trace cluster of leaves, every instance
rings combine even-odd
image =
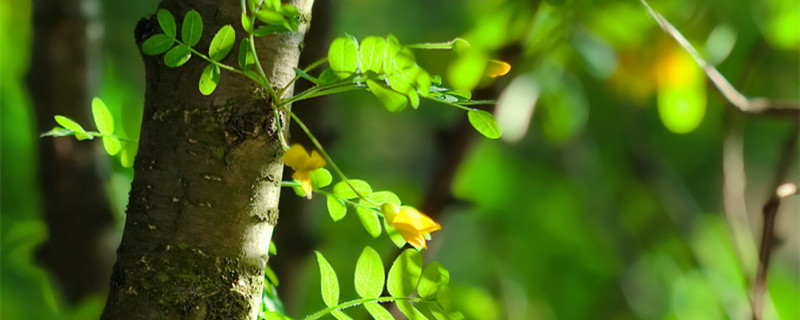
[[[92,100],[92,112],[94,121],[98,131],[87,131],[77,122],[67,117],[61,115],[57,115],[53,118],[61,126],[56,126],[51,130],[40,135],[42,137],[49,136],[58,137],[73,136],[78,140],[91,140],[97,137],[102,139],[103,145],[105,150],[110,156],[114,156],[120,153],[121,157],[121,164],[125,167],[132,167],[134,158],[137,150],[137,142],[128,140],[115,135],[115,124],[112,116],[104,102],[100,99],[96,97]]]
[[[325,195],[329,215],[333,221],[340,221],[346,216],[349,206],[353,208],[367,233],[376,238],[382,234],[384,229],[391,240],[398,248],[402,248],[406,243],[401,234],[385,218],[382,211],[382,204],[391,203],[397,206],[401,206],[401,199],[392,191],[373,191],[369,183],[360,179],[350,179],[336,183],[332,188],[328,188],[333,180],[332,174],[326,168],[320,168],[310,173],[312,187],[315,192]],[[295,180],[293,183],[285,184],[292,187],[297,195],[302,197],[306,196],[305,192],[301,187],[299,182]]]
[[[356,264],[354,281],[356,292],[360,298],[340,303],[340,291],[338,279],[335,270],[320,252],[316,252],[321,278],[321,295],[327,308],[309,316],[305,319],[317,319],[329,313],[340,320],[352,319],[341,310],[347,308],[362,305],[374,319],[395,319],[379,302],[394,302],[402,313],[410,319],[461,319],[465,317],[459,312],[450,310],[451,300],[448,288],[450,273],[437,262],[432,262],[423,270],[423,256],[413,249],[404,250],[392,264],[387,276],[379,254],[372,248],[367,245],[362,252]],[[292,319],[284,315],[276,312],[265,312],[262,318],[271,320]],[[389,296],[381,296],[384,290],[384,283]]]

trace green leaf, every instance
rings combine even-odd
[[[62,137],[69,136],[74,134],[74,131],[63,127],[57,126],[59,127],[55,127],[49,131],[44,133],[40,134],[40,137],[52,136],[57,137]]]
[[[335,74],[333,70],[329,68],[326,68],[319,76],[318,78],[321,83],[318,85],[325,85],[335,83],[335,82],[339,81],[339,79]]]
[[[277,255],[277,249],[275,244],[274,241],[270,241],[268,252],[272,255]]]
[[[360,197],[369,197],[372,193],[370,185],[365,181],[357,179],[349,179],[348,181],[350,185],[343,181],[338,182],[334,187],[333,192],[336,197],[344,199],[351,199]],[[359,192],[357,195],[355,191]],[[352,190],[350,186],[352,186]]]
[[[306,73],[306,72],[299,68],[295,68],[295,71],[297,75],[317,85],[321,85],[321,81],[318,79]]]
[[[234,28],[230,25],[225,25],[217,32],[213,38],[209,47],[209,58],[214,61],[219,61],[226,57],[231,50],[234,44],[235,38],[235,33]]]
[[[332,307],[338,304],[339,294],[339,286],[336,274],[335,272],[328,262],[319,251],[315,251],[320,271],[321,279],[321,292],[324,302],[328,307]]]
[[[286,27],[282,25],[268,25],[266,26],[260,27],[255,30],[254,30],[253,34],[256,36],[260,37],[268,35],[274,33],[278,33],[287,31]]]
[[[342,219],[346,214],[346,207],[343,201],[333,196],[328,195],[327,198],[327,208],[330,216],[334,221],[338,221]]]
[[[402,204],[398,196],[394,193],[390,191],[376,191],[368,198],[377,205],[381,205],[386,202],[389,202],[399,206]]]
[[[119,139],[115,137],[103,137],[102,140],[104,148],[107,153],[112,156],[116,155],[121,149],[121,144]]]
[[[376,302],[365,302],[364,306],[370,314],[375,320],[395,320],[391,313],[381,306]]]
[[[326,168],[320,168],[311,172],[310,173],[310,177],[313,189],[320,189],[325,187],[329,185],[332,181],[332,175]]]
[[[157,34],[147,39],[142,45],[142,52],[147,55],[155,55],[160,54],[165,52],[171,48],[175,42],[173,39],[162,33],[163,34]]]
[[[198,83],[200,92],[204,95],[210,95],[215,89],[220,79],[220,69],[217,65],[209,64],[204,69],[202,73]]]
[[[393,112],[399,112],[406,108],[408,100],[404,95],[394,91],[386,88],[374,81],[369,79],[366,81],[370,90],[376,97],[384,106],[388,111]]]
[[[283,320],[292,319],[280,313],[272,311],[267,311],[263,313],[263,317],[259,318],[259,320]]]
[[[281,14],[275,11],[271,10],[259,10],[256,14],[256,18],[267,24],[276,25],[280,25],[285,21],[285,17]]]
[[[178,67],[182,65],[188,61],[191,57],[190,48],[186,46],[182,45],[177,45],[171,49],[165,54],[164,59],[164,63],[169,67]]]
[[[199,41],[201,37],[203,28],[203,24],[202,19],[199,13],[195,10],[191,10],[187,12],[184,18],[181,33],[184,44],[190,47],[195,46]]]
[[[429,73],[421,69],[420,69],[416,75],[415,80],[415,85],[418,89],[420,95],[426,97],[429,95],[431,83],[431,77]]]
[[[373,210],[359,206],[356,208],[357,214],[362,224],[367,232],[374,238],[380,237],[381,231],[381,223],[377,215]],[[359,201],[363,205],[369,205],[369,203],[363,200]]]
[[[337,310],[333,310],[331,313],[336,319],[341,320],[352,320],[352,318],[348,316],[340,310],[336,309]]]
[[[138,144],[134,143],[125,143],[121,151],[121,156],[120,160],[122,167],[129,168],[133,167],[135,159],[138,149]]]
[[[115,127],[113,119],[107,107],[103,101],[95,96],[92,101],[92,112],[94,120],[99,132],[103,134],[113,134]]]
[[[255,64],[255,59],[252,50],[251,50],[249,38],[244,38],[240,43],[238,58],[238,62],[241,69],[245,71],[249,70],[251,66]]]
[[[176,25],[174,17],[169,10],[162,9],[157,10],[157,19],[162,30],[168,37],[173,38],[177,37],[176,30]]]
[[[406,249],[401,253],[393,263],[388,275],[387,288],[390,294],[394,297],[406,297],[412,293],[415,289],[419,280],[422,271],[423,259],[422,255],[417,251],[413,249]]]
[[[471,89],[477,86],[483,75],[488,59],[481,51],[474,49],[469,49],[462,54],[448,67],[448,79],[454,88],[463,89]]]
[[[335,38],[329,47],[328,56],[328,61],[331,68],[339,78],[344,79],[356,72],[358,65],[358,53],[357,44],[350,39],[342,37]]]
[[[386,232],[390,239],[398,248],[402,248],[404,247],[406,243],[404,239],[397,229],[390,225],[386,219],[384,219],[384,227],[386,231]]]
[[[427,320],[428,318],[423,314],[408,301],[396,301],[396,304],[399,310],[410,320]]]
[[[265,265],[265,275],[266,277],[269,281],[271,283],[277,287],[279,284],[279,280],[277,276],[274,271],[273,271],[269,265]]]
[[[422,274],[417,290],[420,297],[427,298],[435,295],[441,286],[446,286],[449,282],[450,276],[448,271],[442,267],[440,263],[435,261],[428,265],[428,266]]]
[[[383,38],[372,36],[364,38],[359,46],[359,56],[361,68],[361,72],[371,71],[377,73],[381,73],[385,57],[386,45],[386,40]]]
[[[54,118],[56,122],[65,128],[73,131],[75,135],[76,139],[81,140],[91,139],[94,137],[88,134],[87,134],[85,129],[79,124],[73,120],[69,118],[60,115],[56,115]]]
[[[366,246],[358,259],[355,272],[355,278],[354,280],[356,291],[361,298],[376,298],[382,293],[385,279],[384,268],[380,256],[373,248]]]
[[[241,24],[243,28],[246,32],[251,33],[253,32],[253,24],[249,16],[244,12],[242,12],[241,17]]]
[[[502,133],[502,129],[498,126],[497,122],[493,116],[489,113],[485,111],[481,110],[473,110],[468,112],[468,118],[471,125],[479,132],[486,137],[492,139],[498,139]]]

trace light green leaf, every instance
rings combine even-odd
[[[384,227],[386,231],[386,232],[390,239],[398,248],[402,248],[404,247],[406,243],[404,239],[397,229],[390,225],[386,219],[384,219]]]
[[[359,296],[363,298],[376,298],[382,293],[385,280],[384,268],[380,256],[373,248],[366,246],[362,252],[357,262],[354,281],[356,290]]]
[[[274,241],[270,241],[269,248],[268,250],[269,254],[273,255],[277,255],[277,249],[275,244]]]
[[[210,44],[209,49],[209,58],[214,61],[219,61],[226,57],[231,50],[234,44],[235,37],[235,33],[234,28],[230,25],[225,25],[216,33]]]
[[[327,206],[330,217],[335,221],[338,221],[345,217],[346,213],[346,207],[343,201],[333,196],[327,196]]]
[[[315,84],[320,85],[321,83],[322,82],[318,79],[306,73],[306,72],[299,68],[295,68],[295,71],[296,75],[301,77]]]
[[[381,231],[381,223],[375,212],[372,210],[360,206],[356,208],[357,214],[362,224],[367,232],[374,238],[380,237]],[[359,201],[363,205],[370,205],[363,200]]]
[[[359,55],[361,70],[362,74],[369,70],[376,73],[381,73],[385,57],[386,45],[386,40],[383,38],[373,36],[369,36],[362,40],[359,46]]]
[[[440,263],[435,261],[428,265],[428,266],[422,274],[417,290],[420,297],[426,298],[435,295],[441,286],[446,286],[449,282],[450,276],[448,271],[442,267]]]
[[[121,144],[119,139],[115,137],[103,137],[102,140],[104,148],[109,155],[113,156],[117,154],[121,149]]]
[[[358,179],[349,179],[348,181],[350,185],[343,181],[338,182],[334,187],[333,192],[336,197],[344,199],[351,199],[360,197],[368,197],[372,194],[372,190],[370,186],[366,181]],[[354,191],[350,186],[356,190]],[[357,195],[355,191],[359,192]]]
[[[370,90],[378,99],[384,106],[388,111],[393,112],[399,112],[406,108],[408,100],[404,95],[394,91],[386,88],[374,81],[369,79],[366,81]]]
[[[276,286],[276,287],[279,286],[279,280],[277,276],[274,271],[273,271],[269,265],[265,265],[265,275],[269,282]]]
[[[157,10],[157,19],[162,30],[168,37],[173,38],[177,37],[176,30],[176,25],[174,17],[169,10],[162,9]]]
[[[412,89],[410,89],[407,93],[408,98],[412,106],[415,110],[418,109],[420,103],[420,99],[418,94],[417,93],[417,92]]]
[[[332,181],[332,175],[326,168],[320,168],[311,172],[310,173],[310,177],[313,189],[320,189],[325,187],[329,185]]]
[[[262,318],[259,318],[259,320],[283,320],[292,319],[290,318],[277,312],[271,311],[265,311]]]
[[[241,24],[243,28],[246,32],[251,33],[253,32],[253,25],[251,20],[249,16],[244,12],[242,12],[241,17]]]
[[[199,88],[200,92],[204,95],[210,95],[215,89],[220,79],[220,69],[217,65],[209,64],[204,69],[201,75],[199,82]]]
[[[187,12],[184,18],[181,33],[184,44],[190,47],[195,46],[199,41],[201,37],[203,28],[203,24],[202,19],[199,13],[195,10],[191,10]]]
[[[335,74],[333,70],[329,68],[326,68],[319,76],[318,78],[320,82],[319,86],[320,85],[325,85],[334,83],[338,81],[339,81],[339,79]]]
[[[129,168],[133,167],[136,154],[138,150],[138,144],[134,143],[125,143],[121,151],[121,157],[120,159],[122,167]]]
[[[390,191],[376,191],[368,198],[373,202],[378,205],[382,205],[383,203],[388,202],[392,203],[400,207],[401,202],[398,196],[394,193]]]
[[[465,319],[465,316],[461,313],[457,311],[446,311],[438,305],[431,305],[430,307],[431,315],[432,313],[437,320],[460,320]]]
[[[408,301],[396,301],[396,304],[399,310],[410,320],[427,320],[428,318],[424,315]]]
[[[461,54],[448,68],[448,79],[454,88],[463,89],[472,89],[477,85],[483,76],[484,70],[488,61],[487,56],[478,50],[470,49]]]
[[[92,112],[94,120],[99,132],[103,134],[113,134],[115,127],[113,119],[107,107],[103,101],[97,97],[94,97],[91,104],[92,106]]]
[[[328,61],[331,68],[339,78],[344,79],[356,72],[358,65],[358,51],[357,44],[350,39],[343,37],[339,37],[334,39],[329,48],[328,55]]]
[[[173,39],[164,34],[156,34],[145,41],[142,45],[142,52],[147,55],[155,55],[160,54],[165,52],[171,48],[175,42]]]
[[[659,89],[657,96],[658,108],[658,112],[662,122],[668,130],[674,133],[681,134],[689,133],[695,129],[701,124],[706,112],[706,94],[705,83],[701,80],[688,79],[682,83],[670,86],[664,86]]]
[[[79,124],[73,120],[69,118],[60,115],[56,115],[54,118],[56,122],[65,128],[73,131],[75,135],[76,139],[81,140],[91,139],[94,137],[88,134],[87,134],[85,129]]]
[[[421,69],[420,69],[416,75],[415,80],[415,84],[421,96],[426,97],[429,95],[431,83],[431,77],[429,73]]]
[[[328,307],[332,307],[338,304],[339,294],[339,286],[337,277],[335,272],[328,262],[319,251],[315,251],[320,270],[321,280],[321,292],[324,302]]]
[[[395,320],[391,313],[377,303],[375,302],[365,302],[364,306],[370,314],[375,320]]]
[[[406,297],[412,293],[415,289],[419,280],[422,271],[423,259],[422,255],[417,251],[413,249],[406,249],[401,253],[393,263],[388,275],[387,288],[390,294],[394,297]]]
[[[49,131],[44,133],[40,134],[40,137],[52,136],[57,137],[62,137],[69,136],[74,134],[74,131],[58,126],[59,127],[55,127]]]
[[[178,67],[182,65],[188,61],[191,57],[190,48],[186,46],[182,45],[177,45],[171,49],[165,54],[164,59],[164,63],[169,67]]]
[[[246,72],[251,68],[249,67],[255,64],[255,59],[252,50],[251,50],[249,38],[244,38],[240,43],[239,51],[238,56],[238,61],[240,68]]]
[[[283,23],[285,19],[283,15],[275,11],[271,10],[265,10],[261,9],[256,14],[256,18],[267,24],[274,25],[279,25]]]
[[[254,30],[253,34],[256,36],[260,37],[268,35],[274,33],[284,32],[288,30],[282,25],[268,25],[266,26],[260,27],[255,30]]]
[[[336,319],[341,320],[352,320],[352,318],[348,316],[340,310],[336,309],[338,310],[333,310],[331,313]]]
[[[473,110],[468,112],[468,118],[471,125],[479,132],[486,137],[492,139],[497,139],[502,135],[502,130],[497,123],[494,117],[489,113],[485,111],[481,110]]]

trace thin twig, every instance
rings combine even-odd
[[[646,7],[650,15],[658,22],[659,26],[673,38],[690,54],[695,61],[704,71],[710,80],[724,97],[734,106],[742,112],[749,114],[765,115],[784,116],[794,121],[798,121],[800,114],[800,102],[794,101],[788,102],[776,101],[772,101],[765,98],[757,98],[749,99],[733,87],[730,83],[715,67],[704,60],[698,52],[680,32],[669,22],[661,15],[652,8],[646,0],[640,0],[642,4]]]
[[[764,298],[766,291],[766,278],[773,245],[774,235],[774,225],[779,205],[782,199],[797,193],[797,186],[792,183],[781,183],[785,178],[794,162],[797,152],[798,132],[798,127],[796,124],[791,131],[783,147],[783,156],[780,161],[772,186],[770,198],[763,207],[763,225],[758,265],[752,300],[754,320],[761,320],[763,315],[764,302]]]

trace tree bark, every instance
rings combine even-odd
[[[44,216],[48,226],[49,237],[37,253],[38,259],[53,273],[67,301],[74,303],[90,294],[104,292],[113,260],[113,250],[104,246],[107,236],[112,230],[114,221],[100,169],[98,144],[67,139],[42,138],[38,140],[40,180]],[[27,84],[36,109],[38,132],[47,132],[55,126],[53,115],[65,115],[83,124],[92,123],[89,108],[93,69],[93,54],[97,46],[98,36],[92,37],[89,29],[98,7],[96,0],[34,0],[33,19],[34,32],[31,68],[27,77]]]
[[[163,65],[163,56],[144,56],[146,75],[145,107],[124,233],[111,279],[110,293],[102,319],[254,319],[258,313],[270,238],[278,217],[278,198],[283,167],[282,152],[268,95],[248,79],[223,71],[219,85],[211,96],[201,96],[197,82],[206,62],[196,56],[177,70]],[[311,0],[291,0],[301,13],[299,33],[282,33],[256,39],[255,45],[266,73],[273,86],[282,86],[293,78],[304,34],[310,20]],[[212,37],[222,25],[231,24],[237,32],[236,50],[221,62],[235,66],[239,41],[245,33],[241,28],[239,1],[191,0],[164,0],[160,7],[171,11],[180,24],[185,13],[191,9],[197,10],[203,18],[203,36],[196,49],[205,53]],[[135,38],[139,44],[160,30],[154,16],[138,23]]]

